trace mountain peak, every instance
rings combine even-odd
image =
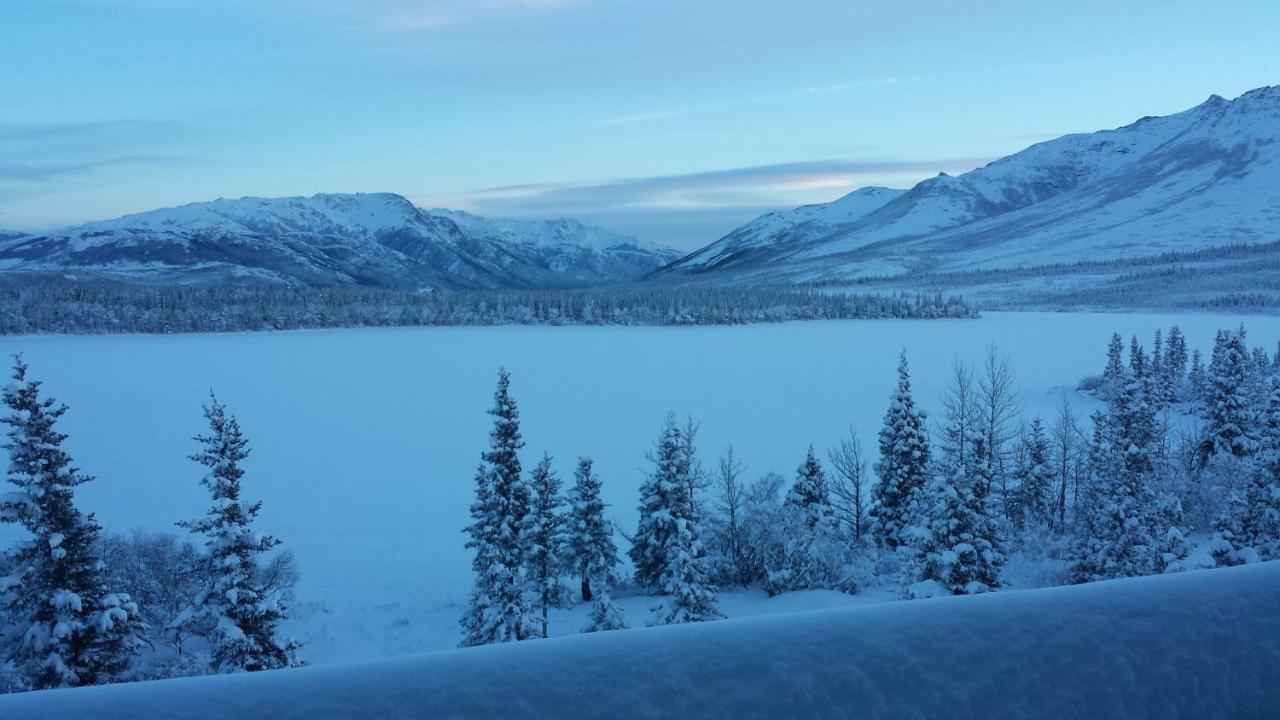
[[[1230,101],[1215,94],[1199,105],[1176,114],[1146,118],[1116,129],[1068,135],[1040,143],[957,176],[939,173],[905,191],[849,213],[844,206],[857,192],[829,203],[773,212],[741,227],[673,265],[665,275],[686,272],[722,282],[764,282],[807,281],[1061,263],[1136,257],[1227,245],[1276,241],[1275,211],[1280,202],[1280,85],[1254,89]]]

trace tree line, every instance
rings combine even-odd
[[[720,325],[830,319],[927,319],[975,317],[976,311],[961,298],[932,294],[854,294],[791,288],[617,288],[573,290],[450,291],[440,290],[414,292],[364,288],[309,288],[305,287],[194,285],[152,286],[89,279],[82,281],[24,275],[17,278],[0,275],[0,334],[65,333],[192,333],[360,327],[488,325]]]
[[[626,581],[589,458],[581,458],[566,500],[545,455],[527,481],[521,480],[519,419],[507,372],[501,372],[493,409],[495,429],[476,475],[476,499],[468,532],[476,579],[462,623],[464,646],[548,637],[549,608],[577,603],[567,584],[580,581],[584,602],[597,593],[586,632],[626,627],[625,615],[612,599],[617,587],[660,597],[648,624],[696,622],[718,618],[717,591],[755,585],[770,593],[822,588],[855,593],[868,586],[897,585],[903,598],[990,592],[1009,586],[1010,559],[1041,561],[1051,569],[1045,584],[1078,583],[1188,569],[1192,531],[1209,533],[1208,554],[1218,566],[1280,558],[1280,353],[1247,348],[1245,329],[1219,332],[1207,366],[1176,326],[1149,345],[1112,337],[1103,371],[1080,384],[1106,404],[1083,424],[1065,400],[1052,420],[1022,417],[1013,371],[994,347],[976,370],[957,361],[942,397],[942,421],[932,427],[916,400],[905,351],[871,462],[852,429],[823,459],[811,445],[790,482],[771,472],[750,483],[731,446],[708,473],[696,455],[697,424],[668,416],[648,457],[634,534],[623,532],[633,573]]]

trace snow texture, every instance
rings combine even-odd
[[[0,698],[0,715],[9,720],[86,717],[102,720],[149,717],[177,720],[379,718],[825,717],[856,718],[946,717],[955,720],[1003,717],[1163,718],[1257,718],[1273,716],[1280,673],[1280,562],[1097,583],[1081,586],[932,599],[856,608],[607,633],[443,652],[382,662],[31,693]]]

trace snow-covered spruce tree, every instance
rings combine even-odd
[[[524,582],[525,551],[522,545],[521,530],[531,502],[529,487],[523,479],[518,453],[524,444],[520,433],[518,408],[510,393],[510,376],[502,368],[494,396],[494,406],[487,412],[495,418],[488,450],[483,453],[476,479],[476,498],[471,507],[472,523],[465,529],[469,536],[468,547],[474,551],[473,565],[476,575],[467,610],[460,620],[463,630],[462,646],[518,641],[534,637],[533,620]]]
[[[83,515],[75,505],[74,488],[94,478],[81,474],[61,445],[67,436],[54,428],[68,408],[51,398],[40,399],[41,382],[27,379],[27,365],[15,355],[12,380],[3,390],[3,400],[10,414],[1,421],[9,427],[5,447],[9,453],[7,479],[14,490],[0,496],[0,521],[20,525],[30,538],[17,544],[9,556],[14,574],[0,578],[0,665],[12,668],[11,682],[22,688],[39,689],[92,685],[121,679],[139,653],[144,629],[137,608],[128,595],[109,593],[104,586],[104,569],[97,551],[100,528],[92,514]]]
[[[1021,440],[1020,462],[1017,471],[1019,485],[1011,497],[1011,505],[1007,514],[1013,521],[1015,527],[1021,530],[1031,527],[1051,525],[1053,517],[1052,500],[1054,473],[1050,465],[1050,448],[1041,418],[1035,417]]]
[[[1090,446],[1090,479],[1072,550],[1072,577],[1076,582],[1144,575],[1161,570],[1161,539],[1167,532],[1157,514],[1157,501],[1152,486],[1156,468],[1154,413],[1147,399],[1147,384],[1143,377],[1134,377],[1110,405],[1108,414],[1095,413],[1093,439]]]
[[[834,514],[826,475],[815,454],[813,446],[809,445],[805,459],[797,469],[795,482],[790,489],[785,500],[785,504],[798,508],[803,516],[806,527],[831,529],[835,525]]]
[[[560,481],[552,469],[550,455],[545,455],[531,473],[529,483],[532,494],[530,508],[523,521],[521,543],[525,553],[525,574],[528,590],[534,601],[535,609],[540,615],[540,637],[549,637],[549,620],[550,608],[568,605],[571,601],[571,592],[561,579],[561,571],[565,566],[566,518],[560,510],[566,503],[560,492]]]
[[[779,525],[767,551],[764,589],[771,595],[793,590],[827,588],[834,587],[840,579],[844,545],[837,540],[838,522],[832,505],[826,476],[810,445],[804,462],[797,468],[796,479],[786,496],[778,519]]]
[[[205,571],[208,584],[188,608],[173,624],[202,629],[209,644],[211,670],[221,673],[275,669],[299,665],[296,655],[299,643],[279,638],[278,623],[287,617],[287,607],[266,596],[261,586],[259,558],[280,544],[276,538],[253,531],[252,527],[262,503],[246,503],[241,496],[241,480],[245,473],[240,464],[251,454],[238,422],[211,393],[210,404],[202,408],[211,432],[195,438],[202,448],[189,458],[209,469],[200,482],[210,492],[212,504],[205,518],[177,524],[205,537]]]
[[[716,609],[716,594],[707,569],[694,500],[689,495],[694,486],[689,477],[694,454],[686,432],[681,429],[673,414],[668,414],[654,451],[649,457],[655,468],[641,488],[640,519],[630,555],[636,567],[637,584],[653,587],[666,598],[656,610],[658,624],[694,622],[721,617]]]
[[[673,412],[669,413],[653,450],[646,457],[653,465],[653,469],[640,487],[639,522],[628,553],[635,567],[635,581],[637,585],[657,589],[667,562],[666,553],[670,537],[674,530],[676,517],[689,517],[693,508],[682,506],[687,495],[688,486],[683,459],[683,434]]]
[[[1170,328],[1165,347],[1165,355],[1163,364],[1164,376],[1163,387],[1167,395],[1166,399],[1168,403],[1176,402],[1184,397],[1184,386],[1186,379],[1188,364],[1188,354],[1185,337],[1178,326],[1174,325]]]
[[[972,429],[967,432],[970,450],[964,454],[965,462],[955,465],[940,463],[927,485],[916,493],[915,503],[919,520],[908,528],[906,549],[908,557],[903,573],[903,595],[914,598],[953,594],[973,594],[995,590],[999,585],[999,575],[1004,559],[995,542],[996,524],[987,514],[990,507],[982,493],[990,487],[991,477],[990,458],[983,433]],[[958,434],[961,430],[949,428],[948,435]]]
[[[1107,356],[1107,362],[1102,375],[1103,384],[1102,388],[1104,397],[1113,392],[1117,391],[1124,386],[1127,378],[1127,372],[1124,365],[1123,354],[1124,350],[1123,341],[1119,333],[1113,333],[1108,345]]]
[[[580,592],[583,601],[591,601],[593,597],[593,582],[595,590],[607,592],[617,581],[618,552],[613,539],[612,526],[604,515],[605,504],[600,497],[601,481],[593,469],[593,462],[590,458],[581,457],[576,468],[574,485],[569,492],[569,512],[566,543],[566,565],[581,580]]]
[[[1186,394],[1190,399],[1203,400],[1207,389],[1207,377],[1200,350],[1197,348],[1192,351],[1186,382]]]
[[[1150,376],[1151,394],[1151,400],[1157,409],[1164,407],[1168,404],[1168,400],[1170,393],[1166,384],[1168,379],[1164,369],[1164,360],[1165,346],[1162,329],[1157,328],[1155,334],[1149,361],[1148,371]]]
[[[925,413],[917,408],[912,396],[909,371],[906,356],[904,351],[900,357],[897,388],[892,398],[879,434],[879,460],[874,466],[879,481],[872,490],[874,504],[870,512],[872,520],[872,534],[878,544],[890,550],[895,550],[904,543],[904,532],[915,520],[911,503],[915,492],[927,483],[930,458],[930,449],[925,423]]]
[[[583,628],[584,633],[624,629],[628,627],[623,609],[613,601],[609,589],[602,589],[596,594],[587,626]]]
[[[1252,548],[1262,560],[1280,560],[1280,378],[1272,379],[1270,395],[1265,411],[1265,419],[1262,426],[1261,451],[1250,475],[1250,482],[1246,492],[1244,512],[1240,525],[1240,543]]]
[[[1249,360],[1244,331],[1242,327],[1238,332],[1219,331],[1205,385],[1204,403],[1205,436],[1202,445],[1202,453],[1206,461],[1213,455],[1224,453],[1239,457],[1248,457],[1257,451],[1256,419],[1249,397]]]

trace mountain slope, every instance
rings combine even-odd
[[[639,277],[674,258],[676,252],[571,221],[560,221],[564,232],[545,232],[538,221],[491,221],[471,216],[462,225],[449,213],[423,211],[398,194],[321,194],[310,197],[223,199],[136,214],[50,233],[0,240],[0,270],[70,270],[159,282],[262,282],[319,286],[362,286],[404,288],[496,288],[579,287],[620,283]],[[486,229],[486,222],[511,229],[506,235]]]
[[[63,718],[283,719],[464,717],[469,718],[554,717],[750,718],[805,717],[876,718],[931,717],[958,719],[1082,717],[1095,718],[1257,718],[1273,716],[1280,668],[1280,562],[1103,582],[1077,586],[889,603],[853,608],[610,632],[458,650],[365,663],[0,696],[0,714],[7,719]]]
[[[1256,89],[1230,102],[1216,96],[1194,108],[1171,116],[1146,118],[1116,130],[1067,136],[1043,143],[959,176],[938,175],[892,197],[871,211],[825,225],[812,226],[802,222],[766,223],[767,215],[658,273],[661,278],[722,282],[831,281],[873,276],[1030,266],[1086,260],[1124,259],[1240,243],[1262,243],[1280,238],[1280,86]],[[751,230],[764,223],[764,233]]]

